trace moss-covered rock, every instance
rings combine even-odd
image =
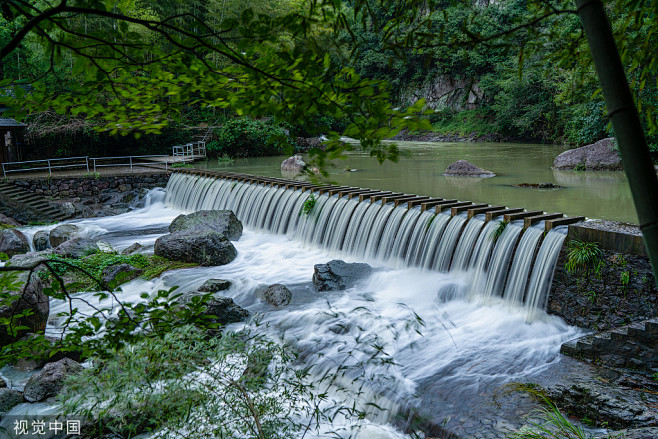
[[[186,215],[180,215],[173,220],[169,227],[170,232],[185,232],[195,230],[210,230],[224,235],[230,240],[237,240],[241,237],[243,229],[242,224],[231,210],[202,210]]]

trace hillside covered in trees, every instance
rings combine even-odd
[[[258,63],[282,69],[266,59],[270,56],[298,57],[299,75],[313,76],[322,71],[353,72],[361,82],[354,89],[387,87],[392,107],[406,108],[421,100],[432,132],[499,141],[586,144],[611,135],[603,100],[580,23],[570,2],[538,3],[515,0],[430,2],[424,7],[408,8],[404,0],[372,4],[361,1],[336,3],[333,10],[325,5],[315,21],[294,22],[292,15],[311,17],[305,12],[316,3],[302,0],[229,0],[173,1],[129,0],[114,5],[134,21],[80,12],[68,15],[66,25],[31,33],[1,62],[0,77],[5,83],[22,84],[28,95],[39,89],[19,112],[28,113],[29,142],[39,148],[33,154],[56,156],[162,153],[198,134],[218,139],[233,135],[220,129],[230,119],[250,116],[261,120],[241,122],[240,129],[263,141],[263,148],[248,151],[248,155],[273,154],[294,146],[296,137],[309,137],[333,131],[340,133],[354,121],[346,107],[322,108],[310,96],[308,107],[254,105],[244,109],[230,101],[230,89],[222,96],[202,91],[203,71],[238,75],[246,57],[258,69]],[[630,0],[615,0],[606,4],[645,124],[653,124],[651,109],[658,99],[657,79],[652,73],[656,48],[652,28],[655,17]],[[0,46],[6,46],[27,21],[4,13],[0,20]],[[184,79],[175,65],[188,62],[181,51],[201,59],[198,78]],[[157,88],[156,82],[168,83],[162,96],[134,93],[140,87]],[[325,56],[318,72],[309,71],[310,54]],[[150,82],[126,84],[124,75],[149,77]],[[121,105],[130,109],[115,127],[107,124],[122,112]],[[219,154],[236,155],[216,142],[210,145]],[[164,62],[171,68],[157,74],[149,67]],[[194,36],[211,45],[184,46]],[[172,24],[165,33],[150,23]],[[84,91],[97,93],[93,100],[83,99]],[[658,136],[648,138],[654,149],[658,148]],[[119,69],[127,59],[131,67],[128,72]],[[133,98],[129,105],[122,102],[122,94]],[[109,37],[117,45],[109,50],[106,43]],[[73,2],[84,8],[95,2]],[[68,39],[56,39],[57,34],[68,34]],[[110,86],[99,84],[109,78]]]

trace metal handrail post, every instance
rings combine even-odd
[[[96,173],[96,158],[91,159],[93,160],[93,165],[94,173]]]
[[[5,167],[5,165],[6,164],[2,163],[2,167],[3,171],[4,179],[7,179]]]
[[[89,173],[89,166],[88,159],[90,158],[86,157],[85,158],[87,173]]]
[[[47,160],[48,164],[49,176],[52,176],[51,164],[50,159]]]
[[[129,159],[131,172],[133,171],[133,167],[132,156],[130,156]]]

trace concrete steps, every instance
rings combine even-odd
[[[52,203],[47,200],[44,196],[35,194],[9,183],[2,182],[0,185],[0,194],[29,209],[35,210],[39,212],[41,216],[50,218],[54,221],[60,222],[71,217],[66,215],[61,210]]]
[[[561,346],[561,353],[577,358],[591,361],[604,365],[615,367],[623,367],[652,372],[658,372],[658,318],[655,318],[602,332],[585,336],[578,339],[568,341]]]

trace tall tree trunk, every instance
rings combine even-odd
[[[579,16],[584,28],[605,100],[609,118],[612,123],[626,174],[628,178],[645,244],[652,267],[655,281],[658,285],[657,267],[658,259],[658,181],[641,124],[615,42],[610,25],[600,0],[576,0]]]

